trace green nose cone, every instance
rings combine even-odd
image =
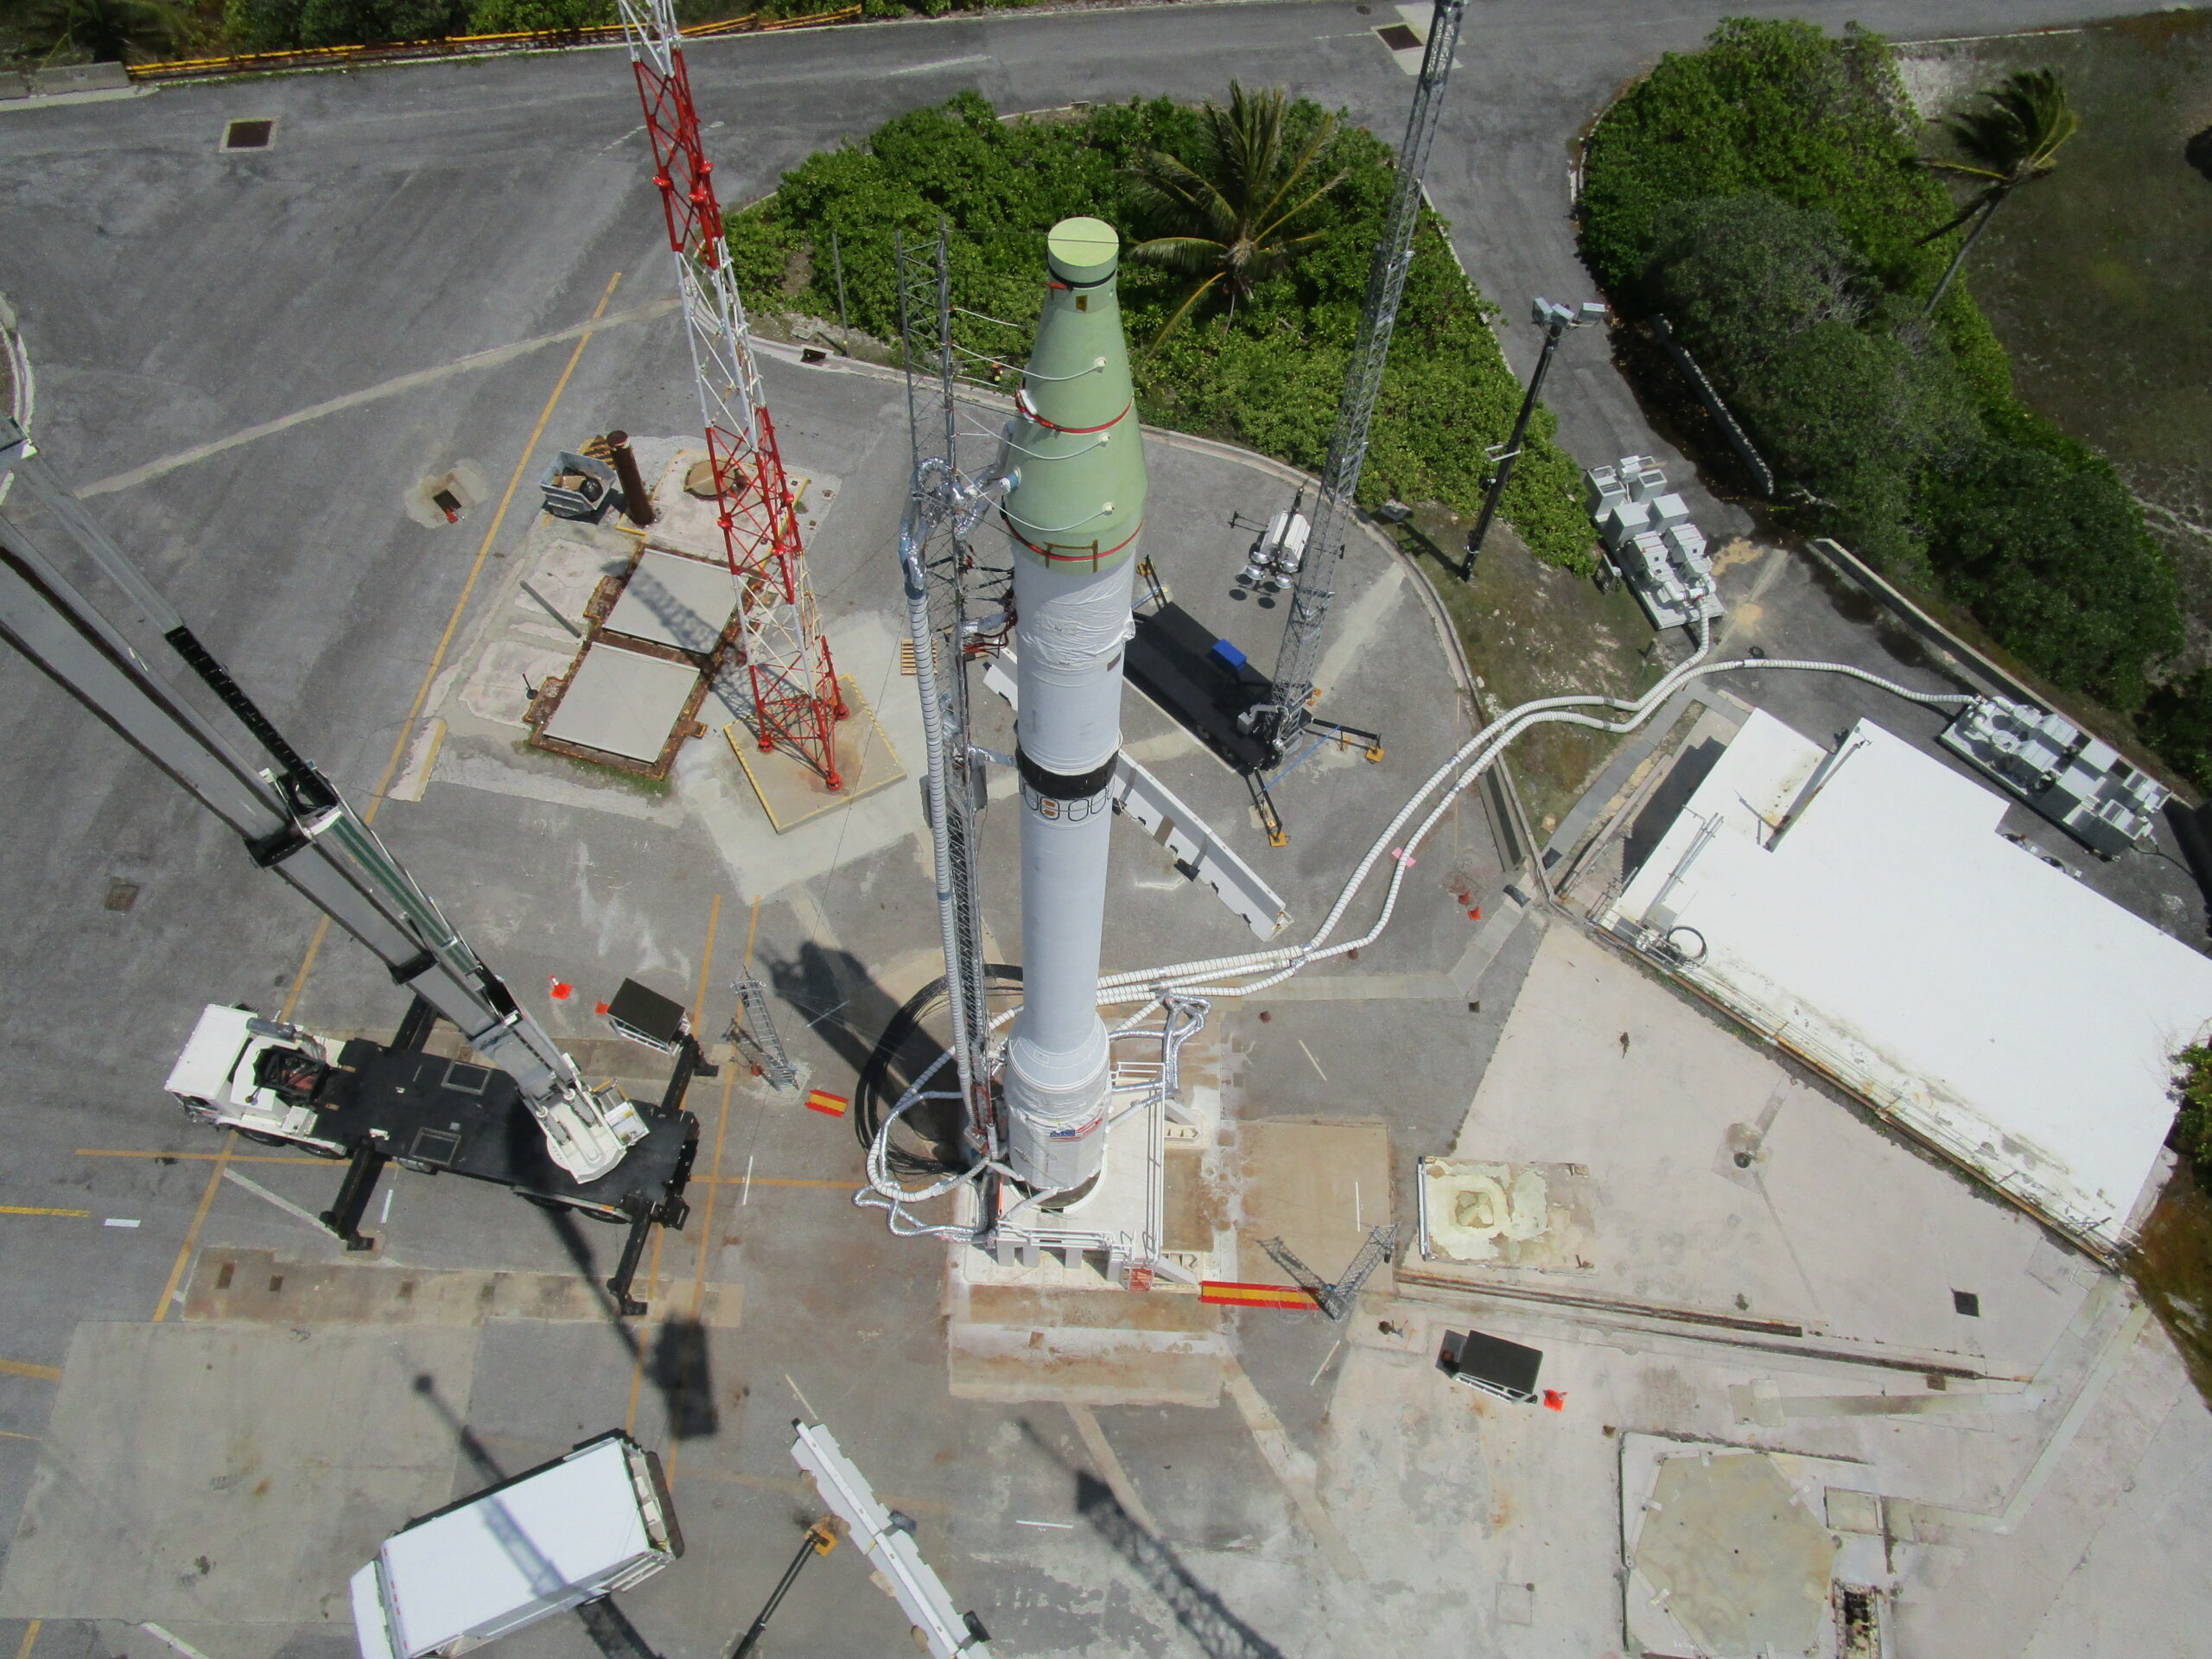
[[[1120,240],[1115,228],[1094,218],[1073,218],[1056,225],[1046,238],[1049,283],[1012,435],[1018,483],[1005,501],[1006,521],[1027,555],[1060,568],[1103,569],[1133,556],[1142,518],[1147,483],[1116,287]]]

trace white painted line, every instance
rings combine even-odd
[[[1356,1230],[1363,1234],[1364,1230],[1360,1188],[1359,1183],[1356,1180],[1354,1185]]]
[[[226,1168],[224,1178],[268,1203],[321,1231],[327,1230],[315,1216],[235,1170]]]
[[[816,1413],[787,1371],[783,1376],[791,1391],[809,1416],[819,1421],[819,1414]]]
[[[137,1229],[142,1224],[139,1218],[110,1217],[104,1220],[104,1225],[110,1228],[128,1229]]]
[[[1024,1519],[1017,1519],[1014,1524],[1031,1528],[1046,1529],[1072,1529],[1075,1523]]]
[[[741,1198],[741,1207],[749,1204],[749,1191],[754,1166],[754,1155],[749,1155]]]
[[[1343,1344],[1343,1340],[1340,1337],[1332,1345],[1309,1382],[1309,1388],[1317,1385],[1319,1378]]]
[[[1327,1084],[1329,1080],[1310,1049],[1302,1039],[1297,1039],[1300,1046],[1324,1083]]]
[[[208,1659],[208,1656],[157,1624],[149,1622],[141,1624],[139,1627],[187,1659]]]
[[[389,1222],[393,1195],[392,1189],[387,1188],[384,1198],[379,1217],[380,1224]]]

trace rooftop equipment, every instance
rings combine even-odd
[[[2121,757],[2117,751],[2057,714],[1997,697],[1980,697],[1967,706],[1940,736],[1940,741],[2107,861],[2144,842],[2151,835],[2155,817],[2171,798],[2171,791]]]

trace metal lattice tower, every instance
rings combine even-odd
[[[795,1086],[798,1074],[773,1020],[766,988],[759,977],[747,970],[732,983],[740,998],[741,1017],[733,1027],[748,1036],[760,1054],[761,1074],[773,1088],[788,1090]]]
[[[1372,421],[1413,249],[1426,166],[1441,110],[1442,97],[1460,29],[1465,0],[1436,0],[1408,125],[1397,160],[1395,191],[1372,265],[1367,294],[1324,471],[1305,560],[1294,582],[1274,677],[1274,700],[1262,709],[1262,732],[1278,760],[1307,724],[1337,567],[1343,557]]]
[[[976,564],[967,537],[982,507],[982,493],[959,469],[951,311],[945,237],[941,228],[930,257],[917,255],[900,235],[895,245],[913,466],[912,492],[899,539],[911,613],[920,624],[913,640],[918,683],[931,730],[930,796],[953,1052],[971,1137],[979,1151],[999,1156],[1001,1138],[989,1065],[988,992],[982,942],[977,813],[985,797],[982,760],[970,747],[969,589]]]
[[[842,785],[835,759],[835,723],[847,714],[807,574],[795,504],[763,396],[745,312],[728,266],[723,223],[691,98],[673,0],[620,0],[620,12],[652,148],[694,366],[726,557],[737,588],[747,683],[760,749],[785,747],[816,769],[834,790]]]

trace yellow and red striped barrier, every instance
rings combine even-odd
[[[555,30],[512,32],[447,37],[423,41],[242,54],[214,58],[161,61],[126,66],[126,73],[134,84],[427,58],[471,55],[514,50],[543,50],[621,42],[625,34],[620,24]],[[683,29],[685,40],[836,24],[859,19],[863,7],[855,4],[804,16],[763,20],[757,13]]]
[[[1297,1286],[1207,1281],[1200,1282],[1199,1299],[1201,1302],[1224,1306],[1271,1308],[1312,1312],[1319,1306],[1312,1296]]]

